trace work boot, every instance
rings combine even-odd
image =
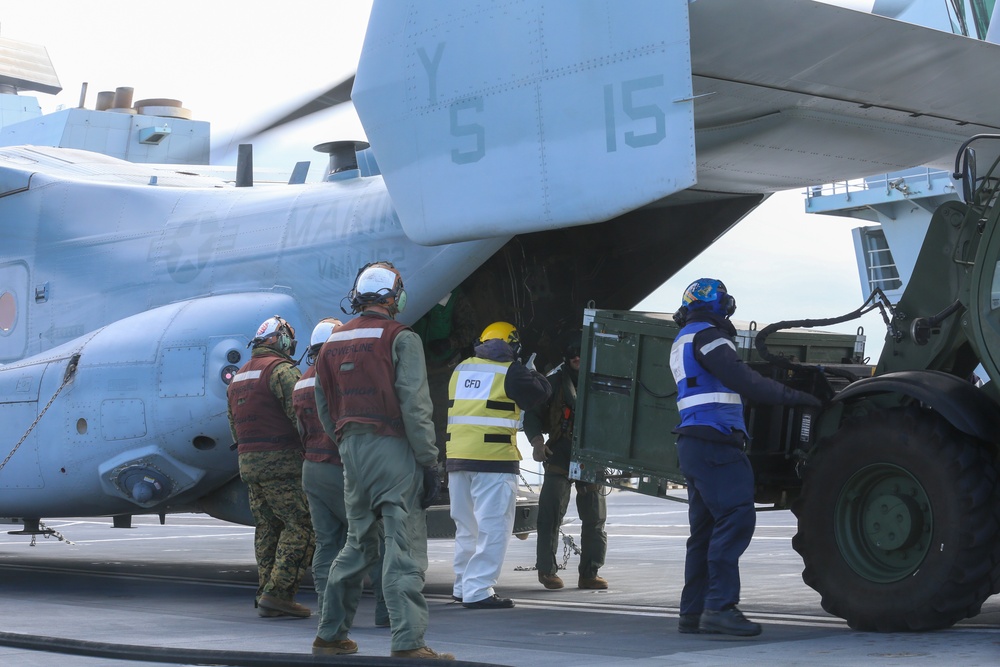
[[[762,633],[762,625],[747,620],[737,606],[732,606],[726,609],[718,611],[704,610],[701,616],[699,626],[700,632],[711,632],[737,636],[755,636]]]
[[[438,653],[426,646],[417,648],[405,650],[395,650],[391,651],[391,657],[396,657],[422,659],[455,660],[454,655],[449,653]]]
[[[513,600],[506,598],[501,598],[495,594],[491,596],[478,601],[467,603],[463,603],[463,607],[470,609],[499,609],[512,608],[515,606]]]
[[[334,640],[325,640],[316,636],[312,645],[312,655],[342,655],[358,653],[358,645],[352,639]]]
[[[554,574],[546,574],[539,571],[538,576],[539,581],[546,589],[553,590],[563,589],[564,583],[558,575]]]
[[[280,611],[269,609],[262,607],[258,606],[257,611],[259,616],[263,618],[270,618],[287,617],[287,615]]]
[[[605,590],[608,588],[608,584],[607,580],[595,574],[594,576],[590,577],[580,576],[578,583],[578,588],[582,589],[601,590]]]
[[[269,594],[263,594],[258,602],[258,608],[263,608],[272,611],[276,611],[297,618],[308,618],[311,614],[311,610],[304,606],[291,600],[283,600]]]
[[[701,631],[699,627],[701,614],[682,614],[679,616],[678,627],[678,632],[686,634],[697,634]]]
[[[690,614],[680,614],[678,624],[678,632],[686,634],[715,634],[715,631],[703,630],[700,629],[700,623],[701,613],[692,613]]]

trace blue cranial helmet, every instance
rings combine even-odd
[[[736,309],[736,302],[734,297],[728,293],[724,283],[718,279],[702,278],[693,282],[686,288],[682,297],[682,308],[686,308],[690,311],[708,310],[726,317],[732,316]]]

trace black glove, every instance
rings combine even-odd
[[[810,394],[802,392],[798,392],[797,400],[796,404],[800,406],[812,408],[820,408],[823,404],[821,400]]]
[[[426,509],[433,504],[439,494],[441,487],[441,481],[438,468],[434,465],[433,467],[423,467],[423,494],[420,501],[421,508]]]

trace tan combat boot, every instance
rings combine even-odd
[[[391,651],[391,657],[396,657],[421,659],[454,660],[454,655],[449,653],[438,653],[426,646],[407,650]]]
[[[585,577],[581,576],[578,581],[578,586],[580,589],[603,590],[608,589],[608,584],[607,580],[599,576],[595,575],[592,577]]]
[[[258,608],[262,608],[274,612],[297,618],[308,618],[311,614],[311,610],[305,606],[291,600],[284,600],[268,594],[263,594],[258,602]]]
[[[319,637],[315,637],[312,647],[312,655],[344,655],[358,653],[358,645],[352,639],[334,640],[325,640]]]

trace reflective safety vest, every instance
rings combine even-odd
[[[520,417],[520,410],[514,401],[508,398],[504,390],[505,377],[511,362],[501,362],[478,358],[471,358],[458,365],[452,375],[449,385],[449,397],[447,454],[449,459],[496,461],[521,461],[515,438]]]
[[[347,422],[373,425],[377,434],[405,438],[406,434],[398,398],[395,392],[395,368],[392,361],[392,347],[397,335],[408,327],[391,319],[362,315],[337,328],[322,347],[315,364],[315,372],[326,397],[331,419],[335,421],[338,438]]]
[[[695,357],[694,338],[696,333],[714,326],[707,322],[693,322],[683,327],[673,343],[670,355],[670,366],[678,390],[677,403],[681,419],[680,428],[695,426],[710,426],[728,435],[735,429],[746,433],[747,429],[744,421],[742,400],[739,394],[728,388],[701,366]],[[714,341],[701,350],[702,354],[706,354],[719,345],[728,345],[735,350],[735,344],[726,337]]]
[[[305,449],[304,459],[315,462],[342,465],[339,449],[326,433],[318,416],[315,394],[315,366],[310,366],[295,385],[293,396],[293,405],[302,435],[302,443]]]
[[[282,405],[270,390],[269,383],[272,372],[280,363],[291,363],[284,357],[276,354],[253,357],[234,376],[228,388],[227,396],[236,432],[239,453],[298,449],[302,446],[294,423],[290,421]]]

